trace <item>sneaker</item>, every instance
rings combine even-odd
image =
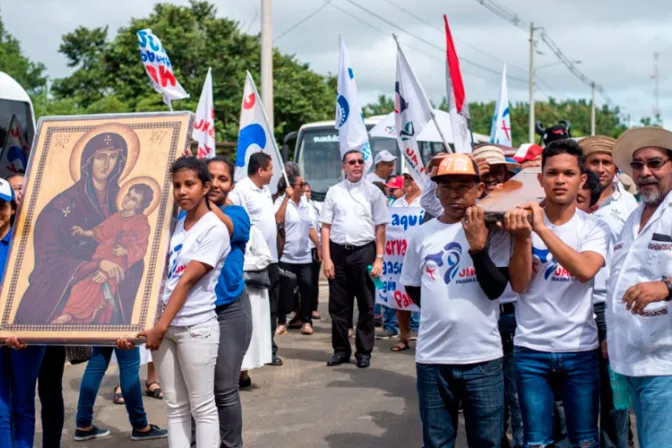
[[[74,441],[86,441],[94,439],[106,437],[110,435],[109,429],[103,428],[99,428],[94,425],[91,429],[86,431],[82,430],[76,429],[74,437]]]
[[[398,337],[398,332],[396,332],[389,330],[385,330],[377,335],[376,334],[376,339],[383,340],[391,339],[397,337]]]
[[[161,428],[151,423],[149,431],[142,432],[134,428],[132,432],[131,440],[135,441],[146,440],[150,440],[164,438],[168,438],[168,431]]]

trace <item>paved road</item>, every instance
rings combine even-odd
[[[421,426],[418,416],[413,351],[396,354],[388,351],[394,341],[377,341],[370,369],[359,369],[353,364],[330,368],[326,367],[326,361],[331,355],[329,320],[316,321],[314,336],[303,336],[296,330],[277,339],[285,365],[279,368],[267,367],[251,372],[254,386],[252,390],[242,392],[244,415],[244,434],[246,446],[254,448],[292,447],[301,448],[316,448],[421,447]],[[84,368],[80,366],[67,366],[63,384],[66,407],[66,423],[63,436],[63,447],[87,447],[102,448],[126,446],[149,447],[167,447],[166,440],[141,442],[130,442],[130,428],[124,407],[114,405],[111,400],[112,390],[117,380],[116,364],[112,364],[104,381],[95,408],[95,424],[110,428],[112,437],[88,442],[73,442],[73,437],[79,385]],[[165,427],[166,419],[162,402],[145,396],[144,401],[150,422]],[[326,285],[322,289],[320,310],[326,317]],[[41,427],[38,417],[36,446],[41,446]],[[463,430],[457,447],[466,447]]]

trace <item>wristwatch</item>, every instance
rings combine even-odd
[[[662,281],[664,282],[666,286],[668,291],[668,295],[665,301],[671,301],[672,299],[672,281],[666,276],[662,276],[661,282]]]
[[[378,259],[382,259],[380,260],[384,259],[384,255],[380,254],[378,255],[376,255],[377,260]]]

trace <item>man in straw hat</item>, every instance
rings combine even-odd
[[[443,158],[433,178],[438,185],[437,194],[443,209],[441,216],[420,226],[410,238],[400,278],[409,295],[421,308],[420,330],[416,350],[417,381],[424,448],[454,446],[457,428],[458,403],[462,402],[469,446],[499,446],[504,426],[504,389],[502,369],[502,345],[497,327],[498,299],[507,285],[510,253],[510,236],[503,232],[490,233],[484,225],[484,210],[474,205],[486,187],[479,178],[477,165],[467,154],[449,154]]]
[[[606,312],[608,351],[611,368],[619,376],[616,383],[627,384],[636,416],[639,442],[642,447],[669,447],[672,440],[672,351],[672,321],[670,315],[670,301],[672,297],[672,284],[668,278],[672,270],[672,132],[660,128],[644,127],[627,130],[616,142],[613,153],[616,165],[627,174],[632,176],[638,188],[642,202],[625,223],[620,236],[614,244],[610,276],[607,285],[607,308]]]
[[[590,448],[598,447],[599,378],[598,337],[592,306],[592,279],[604,265],[608,243],[608,232],[597,218],[576,209],[576,197],[587,176],[582,174],[583,156],[578,144],[571,139],[553,141],[543,149],[539,181],[545,192],[546,200],[543,208],[534,201],[505,213],[504,226],[514,234],[513,254],[509,266],[511,286],[521,296],[516,305],[517,326],[514,341],[517,386],[522,415],[526,446],[549,446],[553,441],[553,418],[554,396],[557,391],[564,402],[570,445]]]
[[[630,215],[637,207],[637,202],[632,194],[626,191],[616,178],[618,170],[613,157],[613,150],[616,140],[606,136],[598,135],[581,139],[579,145],[583,151],[585,159],[584,168],[596,174],[599,178],[600,186],[602,190],[597,203],[597,210],[592,213],[606,224],[610,232],[610,247],[614,243],[620,234],[624,224]],[[600,361],[600,438],[604,447],[621,447],[625,448],[629,446],[630,421],[628,409],[619,410],[614,408],[612,391],[609,376],[609,363],[605,356]],[[609,273],[610,256],[608,256],[604,268],[595,276],[593,295],[593,304],[598,330],[598,341],[605,344],[607,330],[605,318],[605,306],[607,291],[606,284]]]

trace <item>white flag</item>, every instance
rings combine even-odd
[[[257,152],[265,152],[272,158],[273,166],[273,176],[269,188],[273,194],[277,191],[277,184],[284,171],[284,164],[272,131],[268,124],[268,118],[253,80],[251,74],[247,72],[241,109],[236,160],[235,179],[236,183],[247,176],[247,167],[250,156]]]
[[[210,158],[214,157],[216,152],[215,143],[215,130],[213,90],[211,68],[209,68],[206,76],[196,112],[196,117],[194,127],[192,134],[194,140],[198,141],[198,150],[197,154],[198,158]]]
[[[472,137],[469,125],[469,114],[467,101],[458,58],[454,45],[448,22],[447,16],[444,15],[446,37],[447,57],[446,74],[448,109],[450,114],[455,152],[460,153],[472,153]]]
[[[411,68],[398,42],[397,43],[397,55],[395,97],[395,122],[398,144],[409,168],[409,172],[420,185],[424,184],[426,176],[424,166],[417,142],[417,137],[432,119],[432,111],[430,103],[423,89]]]
[[[144,29],[137,32],[140,53],[142,62],[156,92],[162,94],[164,103],[171,107],[171,101],[190,97],[177,80],[173,72],[170,60],[159,38],[152,33],[151,29]]]
[[[365,161],[364,172],[369,170],[373,162],[367,132],[361,107],[358,98],[356,83],[343,38],[339,35],[339,59],[337,85],[336,115],[335,126],[339,131],[340,152],[342,160],[345,153],[351,150],[360,150]]]
[[[490,143],[512,146],[511,126],[507,84],[506,77],[506,66],[504,66],[502,77],[502,81],[499,99],[495,107],[490,138]]]

